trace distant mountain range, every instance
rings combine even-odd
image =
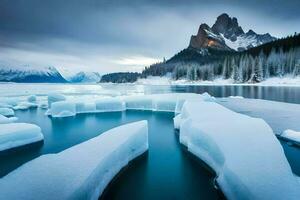
[[[191,36],[189,47],[197,49],[201,49],[209,47],[221,50],[230,51],[230,50],[239,51],[247,50],[247,49],[255,47],[262,44],[276,40],[276,38],[272,36],[268,33],[264,34],[258,34],[251,30],[245,33],[241,26],[239,26],[237,18],[233,17],[232,19],[228,14],[223,14],[218,16],[215,24],[211,27],[204,23],[200,25],[197,35]]]
[[[37,67],[23,66],[17,66],[19,67],[8,65],[1,65],[0,68],[0,81],[3,82],[15,82],[46,83],[64,83],[68,82],[66,81],[55,67],[41,67],[35,68]]]
[[[101,79],[101,75],[97,72],[86,72],[80,71],[82,72],[79,72],[74,75],[67,77],[66,78],[69,82],[76,83],[96,83],[100,81]]]
[[[73,75],[67,76],[62,75],[55,67],[43,67],[21,66],[17,66],[13,65],[1,64],[0,67],[0,82],[6,82],[29,83],[96,83],[100,81],[101,77],[99,73],[95,72],[85,72],[81,71]]]

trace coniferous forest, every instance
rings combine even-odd
[[[101,82],[116,82],[114,83],[134,82],[139,78],[145,78],[148,76],[164,76],[167,74],[171,74],[174,80],[185,79],[192,81],[207,80],[212,81],[217,78],[226,79],[230,79],[237,83],[253,83],[260,82],[271,77],[281,77],[286,76],[295,77],[300,76],[300,34],[296,34],[291,36],[258,46],[241,52],[229,51],[220,51],[213,49],[202,49],[202,50],[190,48],[190,47],[183,50],[171,58],[160,63],[156,63],[145,68],[142,73],[116,73],[104,75],[101,80]]]

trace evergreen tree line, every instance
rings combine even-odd
[[[185,78],[189,80],[212,80],[216,78],[233,79],[236,83],[251,82],[260,82],[270,77],[281,77],[285,75],[289,75],[295,77],[300,75],[300,48],[299,47],[295,48],[291,48],[285,51],[281,48],[273,48],[266,55],[262,49],[258,55],[252,55],[246,52],[244,53],[228,56],[224,58],[223,62],[218,61],[213,63],[201,65],[199,63],[193,62],[177,64],[174,69],[173,74],[173,79],[178,79]]]
[[[141,74],[140,73],[132,72],[119,72],[117,73],[113,73],[107,74],[102,76],[100,82],[103,83],[131,83],[136,82],[138,78],[139,78]]]

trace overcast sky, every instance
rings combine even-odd
[[[254,0],[250,1],[232,0],[185,0],[179,1],[171,0],[66,0],[0,0],[0,63],[12,65],[54,66],[63,71],[75,72],[82,71],[96,71],[102,73],[121,71],[141,71],[144,66],[163,59],[163,57],[169,58],[180,50],[188,46],[190,36],[196,33],[200,24],[205,22],[211,26],[215,21],[217,16],[225,12],[238,18],[240,24],[246,32],[250,28],[259,33],[264,33],[268,32],[274,36],[281,37],[300,31],[300,0]]]

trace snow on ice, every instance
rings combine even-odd
[[[51,104],[55,102],[61,101],[65,101],[66,99],[64,95],[56,93],[51,93],[49,94],[48,95],[48,107],[51,108]]]
[[[216,100],[207,93],[201,94],[203,95],[198,94],[182,93],[174,93],[170,94],[149,95],[139,96],[130,96],[118,97],[104,98],[92,101],[93,100],[68,100],[51,103],[51,108],[46,113],[52,115],[52,117],[63,117],[74,116],[78,113],[85,113],[108,112],[112,112],[128,110],[146,110],[166,112],[172,112],[179,113],[185,100],[189,99],[194,100],[214,101]]]
[[[10,118],[3,116],[5,115],[0,114],[0,124],[5,124],[14,122],[18,120],[18,118],[16,117],[8,117]]]
[[[300,195],[300,185],[297,179],[293,173],[284,153],[283,149],[272,130],[266,122],[258,118],[254,118],[244,115],[236,113],[214,102],[209,102],[201,101],[197,102],[193,101],[188,101],[184,103],[182,112],[178,118],[174,121],[180,128],[180,142],[186,146],[189,151],[204,161],[213,168],[217,175],[216,182],[228,199],[298,199]]]
[[[0,151],[6,150],[17,147],[36,142],[43,140],[43,135],[40,128],[37,125],[24,123],[9,123],[7,124],[0,124]]]
[[[299,144],[300,144],[300,132],[294,131],[289,129],[287,130],[286,130],[279,136],[282,137],[288,140],[293,141]]]
[[[252,117],[258,117],[264,119],[272,128],[276,135],[280,135],[284,131],[287,129],[291,129],[296,131],[300,131],[300,125],[299,121],[300,117],[300,105],[296,104],[280,102],[272,101],[257,99],[251,99],[243,98],[245,99],[233,98],[221,98],[216,100],[217,102],[233,111],[251,116]]]
[[[6,116],[6,117],[9,116],[14,116],[14,110],[13,110],[10,108],[4,107],[0,107],[0,114]]]
[[[50,154],[41,156],[25,164],[4,177],[0,179],[0,199],[12,200],[17,199],[29,200],[52,199],[57,196],[60,199],[98,199],[101,195],[104,189],[117,173],[132,160],[147,151],[148,147],[148,132],[147,121],[140,121],[133,123],[127,124],[110,130],[94,138],[65,150],[57,154]]]

